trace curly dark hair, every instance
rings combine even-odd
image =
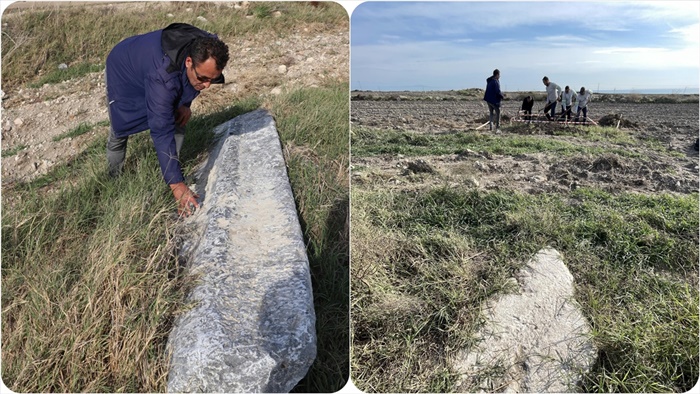
[[[217,38],[211,37],[198,37],[193,42],[190,51],[190,56],[196,66],[206,61],[209,57],[213,57],[216,62],[216,66],[219,71],[224,69],[229,59],[229,51],[227,45]]]

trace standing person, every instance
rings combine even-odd
[[[556,103],[561,100],[560,95],[562,90],[561,90],[560,86],[555,83],[551,82],[546,75],[542,80],[546,88],[547,97],[544,112],[548,120],[553,120],[556,112]],[[551,110],[551,114],[547,112]]]
[[[107,158],[110,176],[118,176],[122,172],[129,135],[150,129],[150,135],[154,144],[163,178],[169,186],[178,205],[178,213],[187,216],[199,207],[196,196],[185,183],[179,160],[179,155],[184,137],[185,127],[191,116],[190,105],[200,92],[213,84],[225,82],[222,72],[229,59],[228,47],[214,35],[187,24],[175,23],[163,29],[127,38],[116,45],[107,56],[105,76],[111,126],[107,144]]]
[[[572,115],[572,105],[576,98],[576,94],[572,89],[571,91],[569,86],[566,86],[564,90],[561,94],[561,104],[563,117],[565,116],[567,121],[571,119]]]
[[[583,122],[586,122],[587,118],[587,105],[590,100],[593,94],[582,86],[577,96],[577,108],[576,112],[577,112],[575,120],[578,123],[581,112],[583,112]]]
[[[486,79],[487,83],[484,99],[487,103],[489,110],[489,130],[492,130],[494,123],[495,118],[495,123],[496,133],[500,132],[500,107],[501,101],[504,97],[500,89],[500,85],[499,81],[500,77],[500,70],[495,69],[492,76]]]

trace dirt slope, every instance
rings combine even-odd
[[[107,138],[108,126],[104,125],[108,118],[105,103],[105,89],[103,75],[101,71],[55,85],[45,85],[39,88],[22,88],[3,91],[2,106],[0,117],[2,128],[1,151],[6,152],[22,148],[19,152],[2,158],[2,184],[20,181],[25,181],[46,173],[55,165],[77,155],[89,141],[100,136]],[[284,37],[274,36],[264,33],[238,40],[226,42],[232,56],[224,72],[227,82],[224,86],[215,86],[203,92],[192,104],[193,116],[202,114],[251,94],[257,94],[264,97],[278,94],[284,90],[302,86],[309,87],[336,81],[348,81],[349,39],[347,26],[334,26],[309,24]],[[52,140],[82,124],[94,125],[103,122],[90,132],[75,138],[67,138],[56,142]]]

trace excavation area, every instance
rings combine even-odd
[[[584,317],[594,349],[594,361],[577,371],[575,380],[556,382],[574,391],[689,391],[698,380],[698,152],[695,147],[698,131],[698,95],[594,95],[589,107],[590,125],[576,125],[559,122],[517,122],[523,92],[507,93],[502,105],[500,128],[489,130],[488,110],[478,89],[444,92],[351,92],[352,259],[353,381],[362,390],[404,392],[492,392],[531,387],[515,381],[532,369],[533,351],[517,345],[509,355],[485,357],[479,350],[489,347],[482,333],[492,329],[493,306],[500,298],[535,293],[524,289],[523,274],[538,251],[554,248],[572,277],[573,301]],[[472,360],[490,360],[466,371],[453,361],[466,352]],[[504,327],[505,331],[528,330],[535,335],[554,322]],[[545,107],[541,98],[535,102],[534,111]]]

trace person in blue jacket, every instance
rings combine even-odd
[[[111,126],[107,144],[107,158],[110,176],[118,176],[122,172],[126,151],[128,136],[150,129],[150,135],[154,145],[164,180],[170,187],[174,197],[178,203],[178,212],[187,216],[200,206],[197,201],[198,196],[186,186],[180,165],[179,156],[186,126],[191,116],[190,105],[200,92],[213,84],[225,82],[222,72],[229,59],[228,47],[214,35],[187,24],[175,23],[163,29],[127,38],[116,45],[107,56],[105,74],[109,113]]]
[[[499,81],[500,77],[500,70],[495,69],[492,76],[487,79],[487,84],[484,99],[487,103],[489,110],[489,130],[492,130],[494,123],[497,132],[500,132],[500,108],[501,100],[505,98],[500,89],[500,85]]]

